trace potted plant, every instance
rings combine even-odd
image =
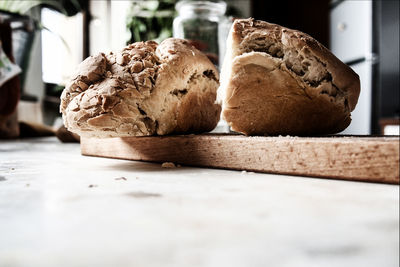
[[[175,7],[177,0],[157,0],[139,1],[132,1],[127,20],[127,27],[131,34],[131,39],[127,42],[130,43],[141,41],[153,40],[160,42],[165,39],[172,36],[172,26],[173,20],[176,14]]]

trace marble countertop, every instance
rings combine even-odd
[[[167,169],[158,164],[81,156],[79,144],[61,144],[54,137],[12,141],[0,141],[0,266],[230,266],[308,266],[399,266],[399,186],[382,184],[355,182],[188,167]]]

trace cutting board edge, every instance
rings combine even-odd
[[[316,173],[319,170],[296,169],[285,171],[283,167],[278,170],[272,168],[254,167],[246,167],[242,161],[237,164],[221,164],[217,157],[221,157],[221,148],[217,145],[219,141],[224,140],[221,136],[199,135],[189,135],[185,136],[155,137],[125,138],[99,139],[92,139],[82,138],[81,143],[81,149],[82,155],[104,157],[131,160],[136,160],[154,162],[160,163],[170,161],[178,164],[201,167],[210,167],[224,169],[243,170],[257,172],[310,177],[373,182],[399,184],[399,170],[392,166],[399,165],[399,140],[395,138],[391,140],[386,139],[378,144],[377,148],[383,147],[395,148],[394,153],[395,155],[391,157],[392,163],[380,167],[385,170],[389,167],[395,171],[387,176],[381,175],[371,176],[371,172],[378,171],[380,163],[379,160],[375,159],[379,164],[368,172],[370,176],[360,175],[349,175],[351,170],[346,170],[339,175],[337,169],[334,173],[333,168]],[[186,156],[179,158],[178,152],[171,156],[159,156],[155,157],[154,153],[146,154],[140,154],[134,146],[142,146],[145,140],[153,142],[147,145],[147,149],[160,145],[164,145],[169,142],[172,144],[188,142],[186,146],[188,146],[199,141],[208,147],[217,159],[215,162],[208,160],[204,161],[204,159],[210,156],[207,151],[194,151],[199,152],[197,160]],[[245,137],[237,139],[242,139],[242,144],[247,142],[256,143],[262,142],[266,140],[274,140],[277,138],[284,143],[281,146],[285,145],[284,139],[280,138],[263,137],[250,139]],[[301,138],[302,141],[306,141],[304,145],[310,146],[310,138]],[[361,140],[359,143],[368,145],[368,147],[372,146],[370,141]],[[184,153],[189,155],[192,151],[184,149]],[[288,138],[286,142],[291,144],[294,139]],[[359,168],[353,168],[356,174],[360,172]],[[317,138],[318,142],[324,142],[322,138]],[[226,157],[228,153],[222,153],[222,157]],[[97,145],[101,141],[101,148]],[[351,143],[345,143],[347,147]],[[298,145],[299,141],[294,143]],[[260,152],[259,148],[256,152]]]

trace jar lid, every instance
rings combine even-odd
[[[225,1],[215,0],[217,1],[201,1],[181,0],[183,1],[179,1],[176,5],[176,10],[181,14],[187,14],[187,12],[194,12],[198,14],[207,13],[214,13],[218,15],[224,15],[226,11],[227,5]]]

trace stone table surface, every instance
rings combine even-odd
[[[80,156],[79,144],[62,144],[54,138],[39,138],[11,141],[0,141],[0,266],[191,266],[261,266],[364,266],[399,266],[399,185],[391,185],[253,173],[246,172],[187,167],[165,169],[159,164]]]

